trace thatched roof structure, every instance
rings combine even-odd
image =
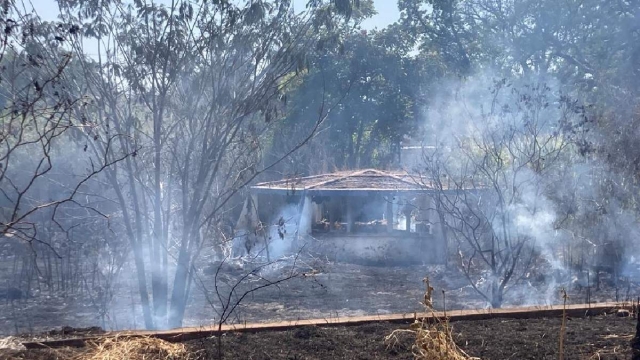
[[[420,176],[411,175],[405,172],[389,172],[372,169],[356,170],[358,171],[340,172],[304,177],[295,177],[276,181],[260,183],[251,188],[255,193],[272,193],[293,194],[297,192],[304,192],[308,195],[318,195],[322,196],[333,195],[347,196],[352,195],[364,196],[373,192],[378,194],[387,193],[401,193],[422,192],[433,190]]]

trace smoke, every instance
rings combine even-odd
[[[558,242],[559,236],[555,226],[558,217],[553,204],[540,190],[537,185],[530,183],[530,186],[520,188],[520,197],[519,201],[511,204],[507,210],[513,219],[513,225],[517,233],[533,240],[533,242],[538,249],[551,266],[551,270],[558,270],[563,268],[561,259],[553,253],[553,248]],[[532,172],[526,171],[526,175],[530,177],[531,181],[540,180]]]
[[[500,252],[511,252],[510,256],[519,257],[512,271],[501,268],[490,273],[478,269],[476,286],[489,296],[500,296],[493,287],[502,281],[506,282],[506,292],[525,278],[531,266],[538,265],[533,258],[538,256],[544,259],[545,267],[543,271],[551,273],[565,270],[565,264],[557,251],[564,234],[557,231],[559,216],[557,207],[550,197],[549,190],[558,179],[553,170],[562,163],[558,160],[566,149],[566,140],[560,133],[561,124],[565,120],[557,84],[538,77],[513,79],[498,77],[495,72],[488,70],[462,80],[450,81],[444,85],[440,94],[426,112],[426,132],[423,143],[435,147],[434,154],[426,157],[428,169],[442,169],[429,175],[447,175],[455,181],[472,181],[480,190],[476,210],[482,213],[478,221],[488,223],[487,235],[471,234],[484,244],[478,245],[474,252],[492,248],[489,242],[497,240],[498,248],[493,255],[500,257]],[[557,285],[554,279],[547,282],[544,291],[547,298],[551,298]],[[470,231],[465,226],[463,219],[454,225],[461,233]],[[472,263],[471,254],[466,254]],[[536,302],[527,298],[525,302]]]
[[[502,77],[495,71],[483,70],[465,79],[457,79],[446,82],[425,113],[426,120],[421,142],[430,149],[422,154],[421,171],[441,170],[430,174],[444,174],[472,181],[486,192],[478,200],[495,236],[500,240],[521,238],[527,249],[520,254],[520,264],[515,268],[523,275],[509,280],[505,291],[512,299],[519,298],[521,304],[550,304],[560,301],[559,290],[571,286],[573,280],[584,286],[582,272],[589,271],[595,266],[613,267],[615,275],[626,276],[638,275],[638,266],[633,263],[640,256],[632,250],[640,235],[633,195],[637,190],[633,180],[598,158],[582,154],[579,144],[573,141],[586,139],[586,131],[593,130],[583,123],[580,108],[571,107],[556,80],[541,76]],[[476,273],[476,286],[491,294],[491,280],[502,281],[506,273],[493,275],[479,268]],[[592,132],[588,139],[601,139],[603,135]],[[532,282],[538,291],[531,291]],[[534,279],[543,279],[540,285]]]
[[[233,254],[237,256],[242,255],[252,259],[257,258],[267,258],[271,261],[290,255],[295,251],[294,240],[311,232],[311,222],[312,202],[307,198],[302,200],[303,204],[289,204],[279,209],[264,223],[260,223],[257,216],[256,198],[252,197],[247,200],[249,204],[241,214],[236,229],[236,235],[233,242]],[[251,249],[250,253],[246,253],[247,243]]]
[[[272,258],[280,258],[291,253],[293,246],[293,240],[299,235],[306,234],[310,229],[311,226],[308,217],[302,215],[309,212],[311,205],[309,201],[305,201],[301,214],[297,204],[290,204],[281,209],[270,221],[269,232],[269,253]]]

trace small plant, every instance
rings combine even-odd
[[[409,329],[399,329],[395,330],[389,335],[385,337],[385,343],[390,346],[397,344],[399,335],[408,333],[415,337],[415,341],[412,347],[415,360],[464,360],[477,359],[470,356],[457,346],[452,335],[452,328],[446,315],[438,317],[433,307],[432,294],[434,290],[430,285],[429,277],[422,280],[425,284],[426,288],[422,305],[427,309],[427,314],[420,319],[416,319]]]

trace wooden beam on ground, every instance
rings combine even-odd
[[[27,349],[69,347],[82,347],[87,342],[99,340],[108,337],[153,337],[173,342],[178,342],[219,335],[228,332],[242,332],[281,331],[307,326],[352,326],[378,322],[410,323],[418,319],[440,319],[446,317],[444,312],[435,312],[431,313],[414,313],[378,315],[351,317],[341,317],[265,323],[223,325],[219,331],[218,326],[205,326],[156,331],[122,331],[108,332],[98,336],[52,340],[37,342],[24,342],[23,344]],[[446,312],[446,316],[451,322],[481,320],[495,318],[522,319],[554,317],[560,317],[565,310],[567,316],[580,317],[610,313],[618,309],[632,309],[632,303],[622,302],[609,302],[607,303],[581,304],[565,305],[567,309],[563,310],[563,305],[471,310],[454,310]]]

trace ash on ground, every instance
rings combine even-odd
[[[183,326],[201,326],[218,324],[223,319],[228,323],[273,322],[317,318],[328,318],[396,313],[410,313],[423,311],[424,278],[428,276],[434,289],[435,309],[470,309],[487,308],[487,303],[473,288],[462,272],[454,265],[369,266],[327,261],[321,258],[299,254],[269,261],[262,257],[229,259],[219,262],[204,258],[193,280],[190,298]],[[77,327],[97,326],[107,330],[138,329],[144,326],[135,276],[130,279],[124,279],[114,288],[115,294],[106,315],[100,316],[90,300],[82,296],[49,295],[44,291],[28,298],[0,302],[0,334],[35,333],[66,325]],[[569,277],[560,277],[564,282],[549,283],[548,279],[533,276],[514,283],[506,293],[504,306],[541,305],[563,304],[560,289],[564,287],[569,293],[569,303],[585,303],[587,290]],[[592,302],[623,300],[634,298],[640,293],[640,285],[631,281],[615,283],[608,274],[602,274],[600,289],[591,288],[588,300]]]

